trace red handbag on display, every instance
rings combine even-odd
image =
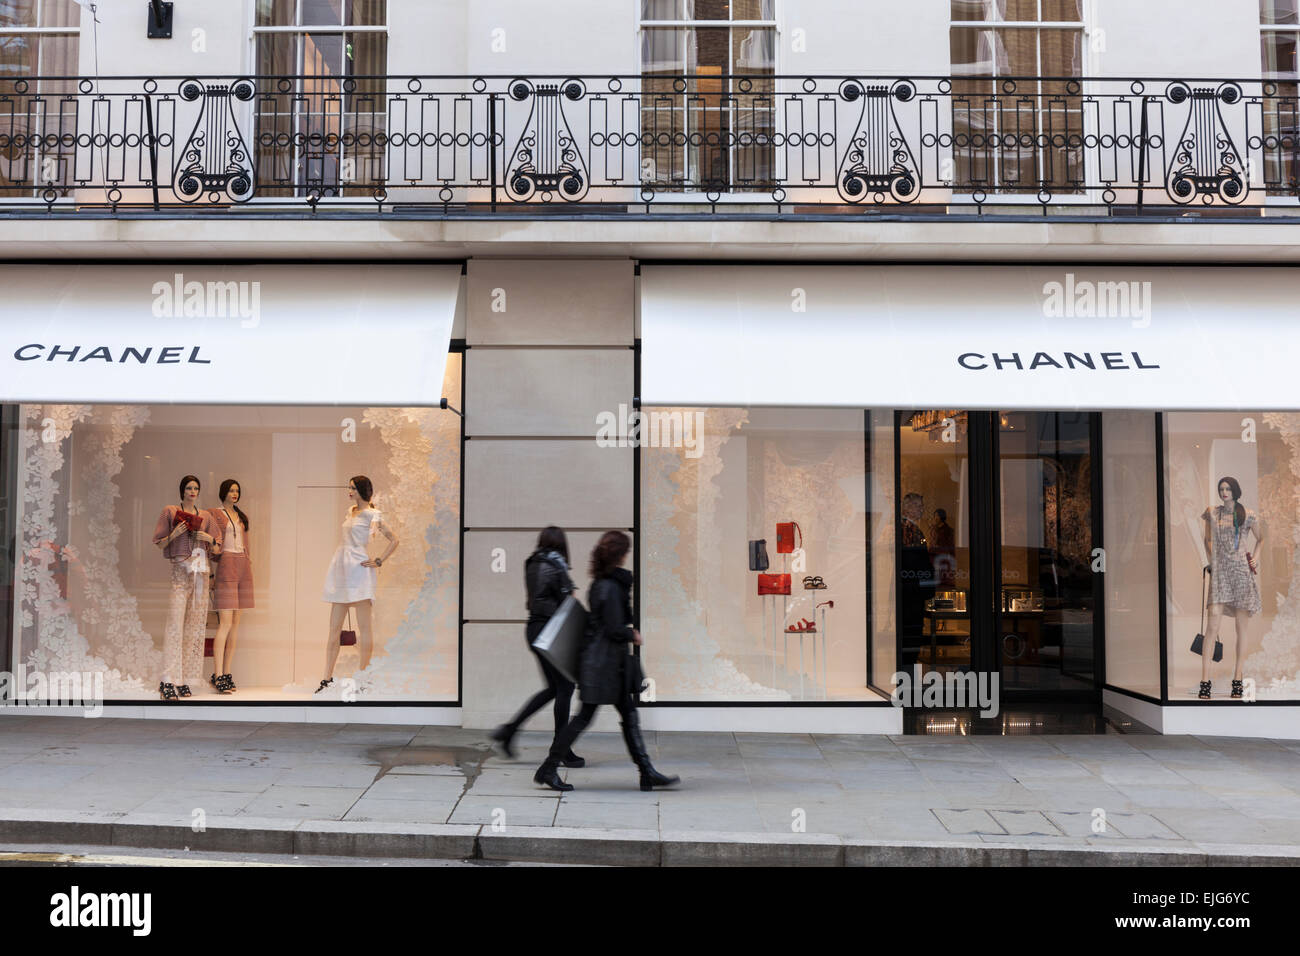
[[[759,596],[772,595],[791,595],[791,575],[787,573],[760,573],[757,577],[757,592]]]
[[[797,522],[780,522],[776,524],[777,536],[777,552],[784,554],[794,553],[795,548],[795,534],[798,533],[799,547],[802,547],[802,532]]]
[[[178,511],[176,514],[173,527],[182,524],[187,525],[190,532],[196,532],[202,529],[203,519],[201,514],[193,514],[183,511]]]
[[[355,646],[357,642],[357,634],[355,629],[341,629],[339,639],[340,646],[346,647],[349,646]],[[349,610],[349,619],[351,615],[351,610]]]

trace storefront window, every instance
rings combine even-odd
[[[164,508],[181,504],[179,482],[186,475],[199,479],[198,506],[209,520],[203,527],[227,545],[222,557],[184,568],[181,617],[197,608],[203,639],[216,639],[220,625],[218,568],[242,548],[251,572],[232,604],[242,609],[227,659],[237,692],[220,695],[208,681],[215,669],[212,658],[183,660],[183,674],[167,675],[209,701],[337,700],[354,691],[356,700],[450,701],[457,698],[460,462],[459,418],[437,408],[45,404],[21,406],[11,437],[17,455],[18,506],[14,638],[9,669],[103,674],[107,700],[159,699],[159,682],[170,665],[168,631],[180,627],[174,559],[154,543]],[[359,632],[360,641],[340,649],[332,686],[316,694],[335,635],[330,633],[331,605],[324,600],[326,581],[349,507],[348,484],[363,475],[373,484],[372,502],[399,546],[373,576],[373,658],[362,668],[367,624],[353,608],[342,628]],[[445,395],[460,392],[460,355],[450,355],[446,367]],[[361,545],[370,559],[383,554],[390,541],[376,529]],[[227,478],[239,483],[238,511],[217,496]],[[188,630],[181,645],[194,652]]]
[[[1112,686],[1156,698],[1160,696],[1159,649],[1159,573],[1157,497],[1160,481],[1157,469],[1155,416],[1153,412],[1119,411],[1102,414],[1105,587],[1105,681]]]
[[[892,645],[890,595],[881,595],[879,615],[868,589],[868,544],[874,581],[890,581],[894,555],[877,547],[889,538],[888,519],[868,513],[868,460],[892,477],[892,456],[870,457],[866,439],[876,433],[861,410],[741,408],[646,408],[642,425],[641,623],[646,642],[642,653],[659,701],[774,701],[879,699],[868,688],[868,621]],[[748,559],[759,540],[769,567]],[[892,667],[892,648],[876,657],[876,667]],[[877,490],[872,504],[889,504],[888,490]],[[889,673],[876,680],[888,686]]]
[[[919,662],[924,671],[963,672],[972,669],[970,514],[968,415],[967,411],[928,409],[902,412],[899,429],[900,468],[898,535],[899,633],[902,658],[900,670],[910,671]]]
[[[1164,416],[1167,477],[1167,587],[1168,691],[1170,700],[1198,699],[1201,681],[1209,679],[1211,700],[1230,699],[1237,670],[1257,699],[1300,699],[1300,565],[1294,560],[1300,524],[1300,413],[1171,413]],[[1189,650],[1194,635],[1204,633],[1204,657]],[[1215,639],[1222,641],[1222,661],[1212,662]]]

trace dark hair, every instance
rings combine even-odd
[[[1227,484],[1229,488],[1235,505],[1234,510],[1234,526],[1238,527],[1244,524],[1245,518],[1245,508],[1239,503],[1242,495],[1242,489],[1238,480],[1230,476],[1220,478],[1216,486],[1216,493],[1222,485]]]
[[[560,554],[566,563],[569,563],[569,555],[566,536],[562,528],[553,525],[543,529],[539,535],[537,546],[537,551],[554,551]]]
[[[939,508],[935,510],[935,514],[938,519],[946,522],[947,516],[945,509]]]
[[[631,547],[631,541],[624,532],[613,530],[604,533],[592,551],[589,570],[590,577],[596,579],[609,576],[621,563]]]
[[[351,478],[349,481],[355,488],[360,498],[368,504],[373,496],[373,485],[370,479],[362,474]]]
[[[198,477],[193,475],[186,475],[180,480],[179,489],[179,498],[183,504],[185,497],[185,488],[191,481],[197,484],[201,491],[201,483]]]
[[[232,487],[239,488],[242,496],[242,487],[238,481],[232,478],[228,478],[222,482],[219,488],[219,499],[223,504]],[[244,512],[236,505],[234,505],[234,510],[239,517],[246,532],[250,528],[249,520]]]

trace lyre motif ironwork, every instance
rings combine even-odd
[[[535,85],[523,79],[511,83],[508,96],[515,101],[531,100],[529,113],[505,172],[505,189],[512,200],[523,202],[539,197],[546,202],[556,195],[569,202],[581,200],[590,188],[590,177],[564,112],[564,101],[576,102],[586,95],[585,87],[580,80],[571,79],[557,85]]]
[[[229,85],[217,84],[206,86],[193,78],[182,82],[179,88],[180,98],[188,102],[201,101],[195,124],[181,151],[173,180],[173,191],[182,202],[192,203],[206,195],[211,202],[229,201],[237,203],[248,202],[256,191],[255,170],[234,111],[234,101],[247,102],[253,98],[256,89],[250,79],[240,79]]]
[[[862,107],[847,150],[841,163],[836,185],[840,196],[849,203],[859,203],[870,196],[877,204],[889,200],[902,203],[914,202],[920,193],[920,177],[915,158],[898,122],[893,102],[908,102],[916,96],[916,87],[908,80],[900,80],[890,85],[866,85],[855,80],[846,80],[840,86],[839,95],[847,102],[861,101]]]
[[[1188,204],[1200,197],[1203,204],[1211,204],[1218,200],[1227,204],[1240,204],[1246,197],[1248,190],[1244,165],[1221,111],[1221,104],[1231,106],[1239,102],[1244,94],[1236,83],[1222,83],[1217,88],[1189,86],[1180,82],[1171,84],[1167,92],[1169,103],[1179,104],[1189,101],[1188,116],[1166,175],[1166,192],[1175,203]]]

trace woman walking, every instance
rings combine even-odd
[[[533,642],[575,587],[569,573],[567,540],[563,530],[555,526],[547,526],[539,536],[536,548],[526,561],[524,570],[528,616],[526,628],[526,639],[529,650],[537,659],[547,686],[528,700],[512,721],[498,727],[491,735],[508,757],[513,757],[512,740],[526,720],[548,703],[553,701],[555,737],[559,735],[569,721],[571,699],[575,684],[569,680],[532,646]],[[579,768],[585,765],[585,761],[567,749],[560,762],[566,767]]]
[[[557,768],[573,743],[591,722],[600,704],[613,704],[620,715],[623,734],[630,756],[640,771],[640,790],[648,791],[657,786],[669,786],[679,782],[679,777],[660,774],[650,762],[640,730],[637,700],[641,688],[636,685],[635,668],[629,666],[629,645],[642,645],[641,635],[632,626],[631,602],[632,574],[621,566],[630,550],[630,539],[621,531],[607,531],[592,552],[590,570],[593,582],[589,594],[589,639],[580,663],[581,711],[556,737],[547,759],[535,773],[534,780],[560,792],[575,789],[559,777]]]

